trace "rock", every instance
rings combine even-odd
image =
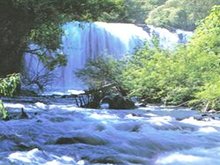
[[[63,145],[68,144],[75,144],[79,143],[83,144],[96,145],[105,145],[107,142],[102,139],[98,137],[89,137],[91,136],[85,137],[87,136],[83,137],[78,136],[76,137],[61,137],[56,140],[55,144]]]
[[[207,114],[205,113],[200,116],[205,117],[210,116]]]
[[[19,91],[19,95],[24,96],[36,96],[34,97],[38,96],[37,92],[32,90],[24,89],[23,89]]]
[[[207,112],[214,114],[212,113],[216,113],[216,110],[212,109]]]
[[[216,118],[212,115],[214,114],[209,113],[211,114],[205,113],[203,113],[203,114],[195,116],[194,115],[194,119],[201,121],[208,121],[213,120]]]
[[[119,95],[117,95],[113,97],[107,96],[105,97],[101,100],[100,105],[104,104],[108,104],[110,109],[131,109],[135,108],[135,106],[134,102],[127,98]]]
[[[19,117],[19,119],[28,119],[29,118],[27,114],[26,115],[26,111],[25,113],[23,108],[21,108],[21,113]]]
[[[120,159],[116,157],[112,156],[106,156],[102,157],[94,158],[95,159],[89,161],[93,164],[125,164],[121,161],[120,160]]]
[[[135,117],[142,117],[142,115],[133,113],[131,115]]]
[[[203,120],[203,117],[201,115],[197,116],[199,115],[192,117],[196,120],[201,121]]]
[[[84,106],[81,107],[85,108],[99,108],[99,103],[96,101],[92,101],[90,102]]]
[[[137,106],[140,107],[146,107],[146,104],[142,103],[138,103]]]

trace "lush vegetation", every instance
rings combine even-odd
[[[220,110],[220,69],[219,71],[220,63],[220,16],[220,6],[215,6],[210,15],[203,20],[196,30],[194,35],[190,42],[187,45],[179,47],[174,51],[164,50],[158,47],[158,42],[154,40],[154,47],[149,47],[148,43],[144,48],[139,50],[128,60],[122,62],[105,59],[97,62],[89,63],[88,67],[81,72],[81,76],[85,79],[90,80],[96,84],[114,82],[117,80],[117,84],[130,96],[138,96],[147,103],[162,103],[168,105],[186,105],[195,106],[198,108],[206,110],[213,109]],[[117,68],[121,65],[121,69]]]
[[[112,91],[111,90],[112,94],[115,94],[126,95],[126,91],[122,87],[123,85],[122,80],[122,76],[121,76],[125,67],[125,62],[120,60],[114,59],[113,57],[109,56],[101,56],[93,60],[89,60],[87,63],[86,67],[76,72],[76,75],[81,79],[88,85],[89,89],[99,89],[105,86],[113,85],[116,89]]]
[[[0,119],[6,120],[7,118],[8,120],[8,112],[4,106],[2,100],[0,100]]]
[[[170,28],[170,29],[174,28],[178,28],[188,30],[194,30],[200,21],[206,17],[211,9],[215,5],[220,5],[220,0],[127,0],[122,3],[118,3],[119,7],[117,12],[111,13],[109,14],[105,13],[105,17],[100,18],[105,21],[122,22],[127,22],[141,24],[145,23],[150,24],[161,27]]]
[[[0,79],[0,96],[12,96],[20,83],[18,74],[10,75],[9,74],[21,72],[22,68],[22,58],[25,53],[36,55],[40,59],[47,69],[48,73],[56,67],[61,66],[66,64],[65,55],[61,54],[56,51],[60,46],[60,41],[62,33],[61,27],[63,23],[74,20],[81,21],[115,20],[117,18],[122,15],[124,8],[124,1],[122,0],[68,0],[63,1],[59,0],[8,0],[4,1],[0,1],[0,34],[1,38],[0,51]],[[29,83],[34,83],[38,85],[40,89],[43,89],[45,81],[45,76],[30,80],[26,75],[22,75],[27,79],[22,79]],[[7,113],[1,101],[0,106],[0,110],[1,118],[7,118]],[[29,46],[30,42],[38,45],[39,46],[31,47]]]
[[[10,73],[19,72],[22,67],[22,57],[25,52],[40,55],[38,54],[45,55],[45,50],[50,53],[55,51],[60,45],[60,35],[63,33],[60,29],[61,24],[67,21],[74,20],[85,21],[99,20],[103,17],[107,15],[109,17],[115,15],[115,13],[121,11],[121,7],[123,2],[122,0],[79,0],[66,0],[64,1],[58,0],[8,0],[6,1],[0,1],[0,23],[1,21],[0,30],[1,41],[0,48],[0,58],[5,60],[0,60],[0,76],[5,76]],[[29,42],[37,44],[41,47],[38,49],[31,49],[27,46],[31,43]],[[52,56],[55,61],[57,61],[57,55]]]
[[[150,48],[147,46],[141,50],[137,51],[133,58],[128,64],[128,66],[123,75],[125,86],[131,91],[131,95],[138,95],[147,100],[145,101],[161,102],[165,104],[173,104],[178,105],[184,103],[187,105],[198,105],[204,107],[207,109],[220,109],[219,103],[220,95],[220,74],[219,70],[220,52],[219,45],[220,47],[220,6],[215,6],[210,15],[204,19],[197,29],[190,43],[185,46],[179,47],[176,51],[172,52],[162,50],[158,47]]]
[[[0,2],[0,34],[1,38],[0,53],[0,58],[5,60],[0,60],[0,76],[2,77],[8,74],[21,71],[22,65],[22,57],[25,52],[38,55],[52,54],[60,45],[60,36],[62,33],[60,26],[65,22],[74,20],[85,21],[96,21],[119,22],[144,23],[145,18],[147,23],[153,24],[159,26],[181,28],[189,30],[194,29],[196,23],[206,16],[211,7],[215,4],[220,4],[219,0],[211,0],[207,1],[203,0],[184,0],[180,1],[176,0],[146,0],[142,1],[130,0],[83,0],[79,1],[75,0],[67,0],[63,1],[57,0],[9,0]],[[39,45],[39,49],[32,49],[28,46],[31,42]],[[52,59],[57,62],[59,57],[57,59],[56,53],[53,53]],[[58,61],[57,66],[61,64]]]
[[[13,96],[16,92],[19,87],[20,81],[20,74],[11,74],[13,75],[9,75],[5,78],[0,78],[0,95],[3,96]],[[8,113],[4,106],[2,101],[0,99],[0,119],[4,119],[4,120],[8,118]]]
[[[115,84],[122,95],[138,96],[148,102],[155,102],[167,104],[184,104],[198,105],[209,109],[213,108],[220,109],[219,101],[220,93],[219,69],[220,25],[219,6],[215,7],[210,15],[206,17],[213,5],[220,3],[219,0],[211,0],[207,1],[203,0],[147,0],[143,1],[129,0],[83,0],[79,1],[75,0],[67,0],[63,1],[57,0],[9,0],[0,2],[0,34],[1,38],[0,51],[0,77],[7,77],[0,79],[0,95],[11,96],[16,91],[19,79],[17,75],[13,75],[7,76],[7,74],[20,72],[22,65],[22,57],[24,53],[36,54],[49,71],[53,70],[57,66],[65,65],[65,55],[56,52],[60,45],[60,37],[62,34],[60,27],[64,22],[73,20],[86,21],[130,22],[133,23],[144,23],[145,19],[147,23],[169,28],[182,28],[188,30],[194,30],[197,24],[200,23],[190,43],[185,46],[179,47],[176,51],[172,52],[160,49],[157,45],[152,48],[147,45],[142,49],[137,51],[131,59],[122,62],[108,58],[104,59],[100,58],[94,61],[89,62],[87,68],[79,72],[79,76],[88,83],[92,87],[102,86],[106,84]],[[31,42],[39,46],[34,48],[28,46]],[[202,22],[199,21],[204,18]]]
[[[218,0],[180,0],[167,0],[164,4],[159,6],[151,11],[149,14],[147,20],[146,18],[146,23],[152,24],[157,26],[169,28],[179,28],[187,30],[194,30],[197,24],[203,19],[207,16],[211,8],[215,5],[219,5],[220,1]]]
[[[13,96],[13,94],[15,94],[17,89],[19,88],[20,80],[20,74],[12,74],[10,75],[9,75],[5,78],[0,78],[0,95],[3,96]]]
[[[122,74],[122,70],[123,66],[118,64],[121,64],[121,62],[117,61],[117,60],[110,56],[101,56],[93,60],[89,60],[87,63],[86,67],[83,69],[78,71],[76,74],[79,77],[85,82],[92,88],[99,88],[107,84],[118,84],[120,83],[120,79],[119,75]]]

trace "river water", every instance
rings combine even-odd
[[[138,164],[151,165],[216,165],[220,164],[220,122],[218,114],[214,114],[212,117],[203,115],[195,111],[186,108],[158,107],[151,106],[132,110],[106,110],[86,109],[78,108],[73,104],[71,99],[61,99],[58,101],[45,101],[32,103],[10,102],[4,104],[9,110],[12,115],[19,115],[21,109],[23,106],[30,119],[15,119],[8,121],[0,121],[0,165],[7,165],[69,165],[110,164],[134,165]]]

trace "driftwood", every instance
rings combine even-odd
[[[111,88],[115,87],[115,84],[109,84],[105,85],[97,89],[93,89],[87,90],[83,93],[78,95],[75,95],[73,96],[77,106],[80,107],[97,108],[99,107],[99,104],[101,100],[104,96],[106,91]]]

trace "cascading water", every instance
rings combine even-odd
[[[96,58],[97,56],[110,55],[117,59],[121,58],[127,54],[131,54],[146,41],[150,41],[153,35],[156,34],[159,38],[161,47],[168,48],[174,47],[178,43],[185,43],[187,36],[191,36],[191,33],[182,31],[177,31],[176,33],[172,33],[165,29],[149,26],[147,31],[143,28],[139,26],[133,24],[113,23],[106,23],[100,22],[90,23],[70,22],[72,23],[67,23],[63,26],[64,34],[62,38],[62,52],[67,56],[67,66],[55,69],[54,74],[56,77],[51,84],[47,88],[48,91],[57,91],[66,92],[69,90],[76,90],[85,89],[85,87],[81,81],[75,77],[74,72],[79,69],[83,68],[88,60]],[[26,55],[25,58],[26,70],[28,70],[28,74],[32,74],[32,76],[36,76],[33,74],[39,74],[43,67],[35,56]]]
[[[9,109],[12,116],[17,116],[23,107],[28,114],[29,119],[4,121],[0,121],[0,165],[87,165],[220,165],[220,114],[216,113],[204,115],[186,108],[150,107],[131,110],[109,110],[103,109],[101,110],[76,108],[71,99],[47,99],[43,96],[42,101],[47,102],[47,105],[41,102],[31,103],[27,103],[9,102],[4,105]]]

